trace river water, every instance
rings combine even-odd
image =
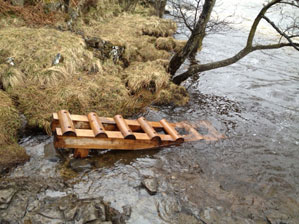
[[[83,161],[71,159],[66,155],[64,159],[48,160],[44,146],[52,142],[52,138],[45,136],[35,136],[23,140],[23,144],[32,158],[29,162],[13,171],[9,178],[35,178],[63,179],[64,185],[56,188],[51,184],[36,196],[39,201],[47,196],[57,200],[69,194],[75,195],[79,199],[93,200],[97,198],[109,203],[111,207],[123,213],[128,213],[126,221],[113,222],[117,223],[148,224],[152,223],[299,223],[299,71],[298,67],[299,53],[291,49],[276,50],[255,52],[238,62],[230,66],[202,73],[198,79],[191,79],[184,83],[190,94],[190,103],[183,107],[167,107],[149,108],[143,115],[149,120],[158,120],[164,118],[170,121],[188,121],[208,120],[222,133],[226,135],[226,139],[215,142],[198,142],[169,147],[156,151],[132,152],[105,152]],[[240,3],[235,1],[227,1],[218,7],[240,7],[245,12],[234,15],[245,24],[238,22],[229,32],[208,35],[204,42],[203,50],[197,57],[202,62],[213,61],[231,56],[245,45],[249,18],[256,14],[261,5],[256,1]],[[143,180],[155,180],[157,187],[157,193],[151,196],[142,185]],[[43,217],[44,222],[53,223],[66,223],[59,218],[49,215]],[[258,41],[269,41],[267,27],[263,27],[258,37]],[[8,212],[5,217],[14,217]]]

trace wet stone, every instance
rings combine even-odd
[[[84,223],[85,223],[97,220],[98,218],[98,212],[96,208],[95,208],[93,204],[90,204],[83,206],[79,209],[81,209],[81,218],[83,222]]]
[[[56,208],[49,208],[47,209],[41,209],[43,210],[39,212],[39,214],[47,218],[56,219],[62,219],[63,217],[62,213]]]
[[[16,192],[16,189],[12,188],[7,188],[9,189],[1,189],[0,192],[0,209],[6,209],[11,201]]]
[[[75,207],[64,211],[64,216],[67,221],[70,221],[74,219],[77,211],[77,207]]]
[[[105,221],[106,220],[105,209],[105,205],[101,203],[96,203],[95,206],[98,210],[98,214],[99,218],[101,221]]]
[[[198,224],[199,222],[195,217],[187,214],[181,213],[178,216],[178,224]]]
[[[158,182],[156,178],[147,178],[142,181],[142,185],[146,188],[149,194],[153,195],[157,193],[158,187]]]
[[[91,161],[87,159],[72,159],[70,162],[70,166],[74,171],[78,172],[87,171],[92,169]]]

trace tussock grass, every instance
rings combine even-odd
[[[22,84],[26,80],[33,80],[45,85],[54,85],[59,80],[70,78],[76,74],[82,72],[94,63],[99,63],[97,59],[93,57],[92,52],[88,51],[82,38],[69,32],[62,32],[55,30],[43,28],[38,29],[23,27],[19,28],[9,27],[0,30],[0,46],[3,46],[6,56],[13,57],[15,62],[15,66],[11,66],[1,60],[0,69],[0,81],[5,89],[11,87],[13,88]],[[63,61],[56,66],[52,66],[53,58],[59,53],[63,56]]]
[[[169,51],[175,51],[178,45],[170,36],[175,32],[176,25],[171,21],[149,16],[141,11],[140,5],[136,7],[137,14],[126,14],[119,5],[117,0],[103,0],[101,1],[92,1],[81,18],[74,22],[74,30],[84,31],[85,36],[97,37],[110,42],[114,45],[126,47],[124,53],[120,59],[120,63],[114,63],[111,58],[99,59],[95,57],[97,49],[88,49],[82,37],[71,32],[64,32],[48,28],[6,27],[0,30],[0,84],[14,99],[18,110],[26,116],[29,126],[42,128],[50,132],[49,126],[51,121],[52,113],[62,109],[66,109],[75,114],[86,114],[92,111],[96,112],[101,116],[112,116],[119,113],[125,116],[133,115],[155,101],[159,103],[168,103],[174,101],[179,104],[180,99],[183,103],[187,100],[181,86],[176,89],[174,84],[170,84],[169,75],[166,70],[169,59],[171,55]],[[64,59],[57,65],[53,66],[52,61],[59,52]],[[8,65],[6,61],[8,57],[14,57],[15,66]]]
[[[4,91],[0,90],[0,174],[3,169],[27,161],[29,157],[27,155],[24,149],[17,144],[17,132],[21,125],[21,121],[20,118],[19,113],[14,106],[12,101],[8,95]]]
[[[176,46],[176,41],[175,43],[174,38],[170,37],[161,37],[157,38],[157,39],[155,43],[156,48],[160,50],[173,51]]]
[[[20,116],[19,118],[19,113],[15,107],[10,97],[4,91],[0,90],[0,145],[5,144],[10,144],[16,142],[17,136],[17,132],[21,125]]]
[[[175,32],[176,26],[171,20],[165,20],[152,16],[147,16],[147,17],[137,14],[121,14],[120,16],[114,17],[108,20],[100,21],[93,17],[89,17],[88,25],[82,20],[77,23],[75,27],[80,30],[84,31],[85,35],[92,36],[97,36],[116,45],[125,47],[125,51],[123,57],[128,63],[135,61],[142,62],[151,61],[159,59],[167,59],[170,57],[170,53],[164,50],[160,50],[154,47],[157,37],[162,36],[170,36]]]
[[[160,37],[156,39],[155,43],[155,47],[160,50],[164,50],[169,52],[170,51],[177,52],[181,50],[184,46],[186,43],[186,41],[182,40],[177,40],[172,37]]]
[[[10,144],[0,145],[0,174],[8,168],[10,168],[23,163],[29,160],[29,156],[26,153],[25,149],[16,143],[12,143],[14,144]]]
[[[180,106],[187,104],[189,100],[189,96],[187,90],[182,86],[178,86],[173,83],[168,83],[168,86],[162,89],[159,93],[159,95],[155,101],[155,104],[158,105],[167,105],[171,104],[175,105]]]
[[[19,105],[18,108],[28,118],[28,126],[44,128],[49,132],[49,127],[52,115],[52,113],[62,109],[68,109],[71,113],[78,114],[86,114],[92,111],[96,112],[101,116],[112,116],[125,111],[129,112],[128,108],[129,97],[128,90],[127,90],[119,77],[110,75],[88,75],[84,76],[75,76],[70,82],[59,81],[56,85],[44,87],[33,83],[28,83],[24,86],[16,87],[12,93],[18,100]]]
[[[134,93],[136,93],[139,91],[144,89],[149,91],[153,93],[154,94],[158,93],[162,88],[166,87],[169,81],[170,76],[169,75],[166,71],[162,60],[158,60],[154,61],[149,61],[144,63],[140,62],[135,62],[130,65],[125,71],[127,75],[126,80],[127,85],[130,90]]]

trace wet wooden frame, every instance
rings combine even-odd
[[[51,124],[51,128],[54,135],[54,144],[55,148],[75,148],[75,157],[85,157],[88,155],[89,149],[96,149],[105,150],[109,149],[114,150],[136,150],[151,149],[178,144],[179,144],[185,141],[196,141],[203,140],[214,141],[224,137],[223,135],[219,134],[215,128],[207,121],[200,121],[198,125],[205,128],[209,131],[207,135],[200,134],[192,125],[185,122],[173,123],[169,123],[164,119],[159,122],[157,121],[145,121],[152,128],[151,132],[154,131],[155,135],[150,135],[147,130],[142,130],[144,125],[137,120],[121,119],[121,124],[117,124],[119,120],[114,118],[101,117],[97,117],[98,122],[100,122],[101,130],[102,135],[98,135],[98,131],[93,126],[94,124],[90,122],[90,116],[69,114],[64,111],[60,111],[57,113],[53,113],[53,120]],[[175,129],[183,129],[189,134],[185,135],[180,135]],[[62,112],[68,116],[64,118],[66,123],[65,125],[61,119],[61,114]],[[120,131],[119,126],[125,124],[125,127]],[[68,129],[60,127],[72,127]],[[128,132],[131,136],[128,138]]]

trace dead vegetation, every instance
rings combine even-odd
[[[96,36],[100,37],[104,40],[109,41],[114,45],[121,46],[126,48],[122,59],[129,63],[135,61],[141,62],[152,61],[159,59],[170,59],[170,52],[165,51],[165,49],[156,49],[155,44],[157,37],[171,36],[175,33],[176,26],[171,20],[162,20],[153,16],[147,17],[137,14],[125,14],[105,20],[92,17],[89,13],[85,18],[79,21],[73,28],[83,31],[86,36]],[[172,37],[168,37],[169,41],[174,42]]]
[[[172,52],[180,48],[182,44],[172,38],[176,28],[175,24],[170,21],[147,15],[150,10],[137,5],[134,13],[127,14],[118,4],[116,0],[105,0],[101,1],[91,1],[87,4],[83,4],[81,9],[84,14],[72,23],[72,29],[68,31],[63,31],[48,27],[18,27],[14,26],[4,27],[0,31],[0,49],[0,85],[14,100],[20,113],[24,114],[28,122],[28,126],[43,128],[48,131],[52,113],[61,109],[66,109],[75,114],[85,114],[91,111],[95,111],[101,116],[112,116],[120,113],[126,116],[133,115],[152,103],[167,104],[167,103],[184,104],[188,99],[186,92],[183,87],[177,87],[170,83],[166,67]],[[118,61],[113,59],[111,52],[107,54],[104,59],[97,54],[98,49],[89,49],[83,38],[88,36],[100,38],[114,46],[122,47],[123,51]],[[58,52],[63,57],[58,64],[54,65],[53,61]],[[8,62],[8,58],[14,62],[13,66]],[[77,35],[75,31],[80,31],[84,34]],[[75,1],[79,8],[80,2]]]
[[[54,12],[46,11],[43,6],[42,1],[41,1],[35,5],[27,5],[26,7],[16,6],[11,5],[9,2],[1,1],[0,2],[0,17],[1,21],[0,25],[4,25],[5,24],[4,20],[8,21],[7,20],[8,17],[12,17],[14,18],[18,17],[18,19],[23,21],[28,25],[48,25],[53,24],[60,20],[64,20],[64,16],[62,13],[58,12]],[[11,25],[11,23],[6,23],[6,25]]]
[[[20,85],[23,85],[25,81],[31,80],[42,85],[55,85],[58,80],[72,79],[73,76],[79,73],[86,72],[97,64],[98,68],[98,73],[101,73],[101,66],[99,60],[93,57],[92,52],[88,51],[82,38],[69,32],[61,32],[53,29],[41,28],[37,29],[33,28],[23,27],[17,28],[12,27],[8,28],[0,29],[0,46],[5,46],[5,48],[0,50],[0,58],[2,58],[0,66],[0,81],[5,89],[13,88]],[[64,59],[62,63],[54,66],[52,63],[55,57],[59,52]],[[7,57],[13,58],[15,66],[12,66],[7,63],[3,63]]]
[[[3,170],[3,169],[27,161],[28,157],[24,149],[17,144],[17,132],[21,125],[21,122],[19,114],[10,98],[4,91],[0,90],[0,156],[0,174]]]

